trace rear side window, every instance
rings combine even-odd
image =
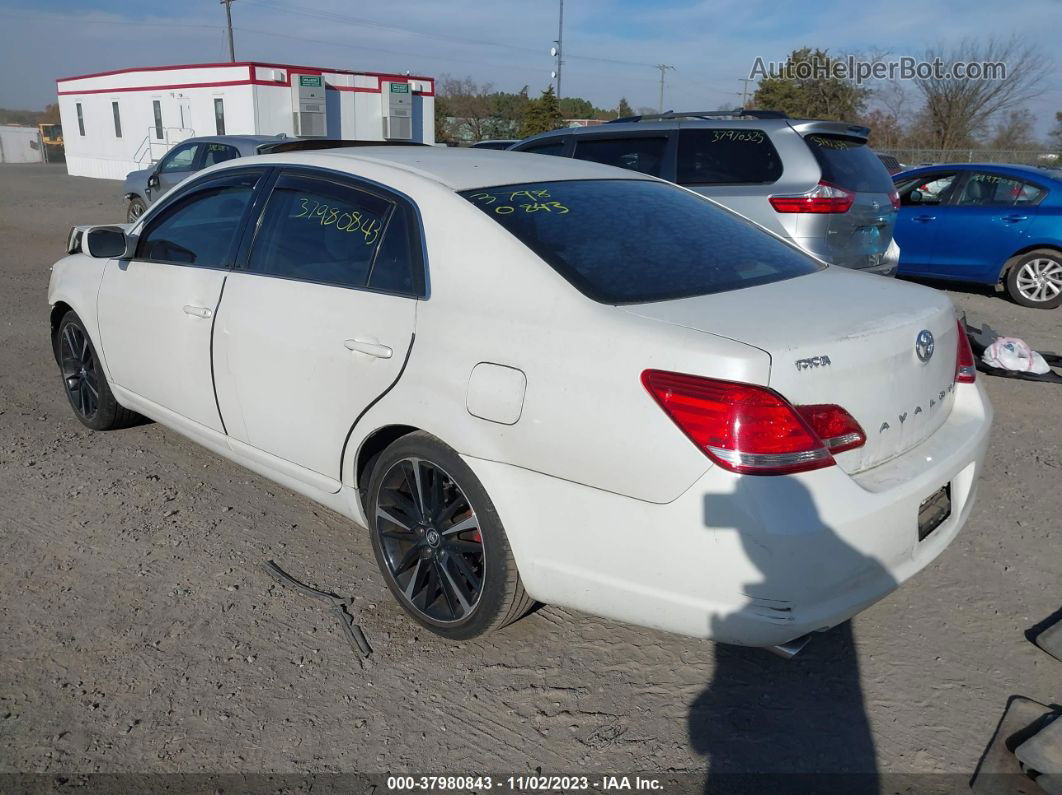
[[[467,191],[460,194],[510,232],[589,298],[607,304],[641,303],[722,292],[777,281],[815,272],[823,267],[807,255],[773,237],[737,215],[696,194],[667,183],[647,180],[581,180],[524,184]]]
[[[820,166],[823,180],[851,191],[875,193],[888,193],[894,189],[887,170],[875,153],[862,140],[835,135],[810,134],[804,138]]]
[[[664,153],[667,143],[667,137],[638,137],[600,139],[596,138],[577,138],[574,156],[577,159],[601,163],[655,176],[661,176]]]
[[[205,168],[212,165],[240,157],[239,151],[234,147],[228,145],[215,143],[207,143],[205,147],[203,166]]]
[[[767,184],[775,182],[782,174],[781,160],[769,137],[763,130],[749,129],[685,129],[680,132],[677,167],[677,181],[681,184]]]
[[[251,173],[231,176],[211,182],[162,210],[160,214],[150,220],[138,241],[136,259],[209,267],[227,267],[233,253],[236,236],[260,173]]]
[[[249,270],[261,274],[348,287],[365,286],[393,206],[391,202],[378,196],[326,180],[287,175],[279,179],[268,200],[249,258]]]
[[[1035,185],[1016,179],[996,174],[976,172],[969,176],[957,203],[961,206],[1005,206],[1036,203],[1044,192]]]
[[[565,142],[563,138],[558,138],[548,142],[527,147],[518,150],[524,152],[558,156],[562,156],[565,146]]]

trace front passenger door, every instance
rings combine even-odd
[[[146,215],[140,230],[134,259],[108,261],[98,296],[98,313],[102,348],[113,383],[148,401],[214,431],[223,431],[215,400],[211,373],[210,342],[212,326],[227,273],[239,241],[239,232],[264,169],[240,170],[209,176]]]
[[[215,380],[219,402],[230,438],[297,466],[293,476],[319,488],[336,491],[340,488],[340,460],[346,437],[357,416],[399,377],[412,339],[418,297],[423,295],[424,276],[417,215],[408,201],[367,185],[356,184],[342,177],[286,171],[280,175],[268,199],[245,259],[228,279],[214,340]]]

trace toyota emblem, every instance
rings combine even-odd
[[[934,352],[935,346],[933,334],[928,330],[924,329],[917,334],[915,345],[915,352],[919,360],[924,363],[930,360]]]

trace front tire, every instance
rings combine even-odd
[[[82,322],[75,312],[69,311],[63,317],[58,328],[55,344],[65,392],[77,418],[88,428],[99,431],[123,428],[137,423],[142,419],[139,415],[119,405],[114,398],[91,340]]]
[[[138,197],[133,197],[129,202],[127,210],[127,222],[131,224],[137,222],[147,208],[146,204],[142,198]]]
[[[373,548],[381,571],[391,591],[403,608],[424,627],[449,640],[464,640],[492,632],[522,617],[534,604],[524,589],[502,524],[483,486],[456,452],[431,435],[419,430],[396,441],[375,460],[369,484],[366,503]]]
[[[1015,302],[1023,306],[1044,309],[1053,309],[1062,304],[1062,253],[1052,249],[1037,249],[1020,256],[1007,271],[1005,283],[1008,293]]]

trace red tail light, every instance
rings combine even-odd
[[[963,325],[962,321],[957,321],[958,339],[955,379],[956,383],[974,383],[976,379],[976,366],[971,346]]]
[[[813,470],[834,465],[832,453],[850,449],[865,443],[865,436],[856,421],[839,406],[825,405],[795,408],[776,392],[766,387],[647,369],[642,375],[643,385],[677,426],[713,461],[729,471],[748,474],[776,475]]]
[[[899,210],[901,206],[900,197],[897,191],[894,188],[889,194],[890,201],[894,210]]]
[[[820,181],[816,187],[804,194],[770,196],[769,201],[777,213],[844,213],[848,211],[854,202],[855,194],[845,189],[825,181]]]

